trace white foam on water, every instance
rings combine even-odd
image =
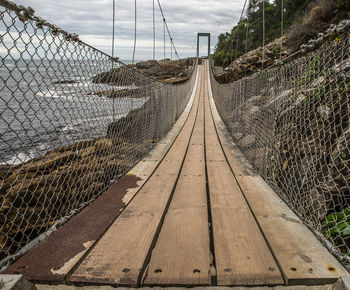
[[[61,130],[63,132],[65,132],[70,131],[74,129],[74,127],[71,123],[71,125],[64,126]]]
[[[27,154],[25,153],[18,153],[18,154],[13,156],[8,160],[4,162],[0,163],[0,165],[18,165],[18,164],[26,162],[34,158],[34,157],[31,152]]]
[[[65,100],[71,100],[73,99],[72,96],[60,95],[57,91],[51,90],[50,90],[46,92],[38,92],[36,95],[36,96],[48,98],[57,98]],[[70,91],[63,91],[63,93],[70,93]]]
[[[13,156],[8,160],[1,163],[0,164],[1,165],[17,165],[28,161],[34,158],[38,155],[38,151],[44,151],[48,150],[48,147],[46,143],[40,143],[37,147],[37,149],[33,149],[28,152],[21,152]]]

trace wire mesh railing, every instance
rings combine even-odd
[[[218,84],[212,70],[211,79],[213,94],[217,108],[233,139],[254,167],[287,203],[345,264],[349,264],[350,246],[350,45],[350,32],[341,32],[327,40],[315,51],[290,63],[264,70],[230,84]]]
[[[190,97],[196,73],[196,64],[192,66],[191,79],[180,85],[168,85],[143,76],[117,60],[79,40],[78,35],[70,34],[34,15],[32,10],[21,7],[7,1],[0,1],[9,4],[0,10],[0,139],[0,268],[24,252],[23,248],[49,230],[55,229],[57,225],[95,199],[148,152],[170,129],[183,111]]]

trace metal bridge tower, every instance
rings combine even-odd
[[[199,56],[199,38],[202,37],[207,37],[208,39],[208,59],[210,55],[210,33],[198,33],[197,36],[197,59]]]

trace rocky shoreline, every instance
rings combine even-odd
[[[194,58],[186,58],[188,59],[172,60],[167,59],[159,61],[153,60],[145,61],[132,65],[121,66],[120,68],[116,68],[107,72],[103,72],[93,77],[92,82],[95,83],[106,83],[124,86],[138,85],[137,82],[138,82],[137,78],[133,77],[128,78],[128,74],[130,74],[130,69],[138,72],[143,75],[156,80],[159,81],[171,84],[179,84],[187,81],[190,77],[190,73],[194,64],[195,60]]]
[[[154,126],[160,121],[160,112],[154,112],[154,106],[163,101],[151,97],[142,107],[131,111],[125,116],[109,124],[106,137],[80,141],[48,151],[44,155],[17,165],[0,165],[0,232],[0,260],[16,252],[40,234],[48,230],[55,222],[63,217],[67,216],[82,204],[93,200],[107,189],[114,182],[125,173],[139,160],[152,149],[171,124],[164,124],[158,133],[152,131]],[[149,80],[145,83],[145,77],[140,75],[139,79],[133,70],[137,70],[143,74],[161,81],[172,84],[182,83],[190,78],[193,64],[193,59],[174,61],[150,61],[139,63],[133,66],[123,67],[95,76],[93,83],[105,83],[128,87],[120,90],[108,90],[90,94],[111,98],[138,98],[145,97]],[[56,84],[70,83],[70,81],[62,80]],[[125,77],[129,74],[130,78]]]
[[[80,141],[47,152],[44,156],[38,157],[17,165],[0,165],[0,222],[2,235],[0,235],[0,260],[11,254],[15,253],[30,241],[48,229],[59,219],[68,215],[82,203],[91,201],[102,193],[113,183],[154,147],[156,140],[148,139],[146,135],[131,129],[143,119],[142,117],[147,103],[142,107],[131,112],[126,116],[110,124],[106,137],[92,140]]]

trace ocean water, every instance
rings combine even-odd
[[[111,70],[104,63],[54,60],[50,61],[26,60],[2,60],[0,70],[0,165],[7,164],[12,165],[27,161],[35,157],[42,155],[47,151],[65,145],[72,144],[77,141],[91,139],[105,136],[110,123],[127,114],[132,110],[140,107],[147,101],[147,97],[141,99],[127,98],[112,99],[99,96],[95,93],[113,89],[130,89],[136,86],[124,87],[92,83],[91,79],[100,72]],[[54,84],[55,81],[71,80],[76,83]]]

